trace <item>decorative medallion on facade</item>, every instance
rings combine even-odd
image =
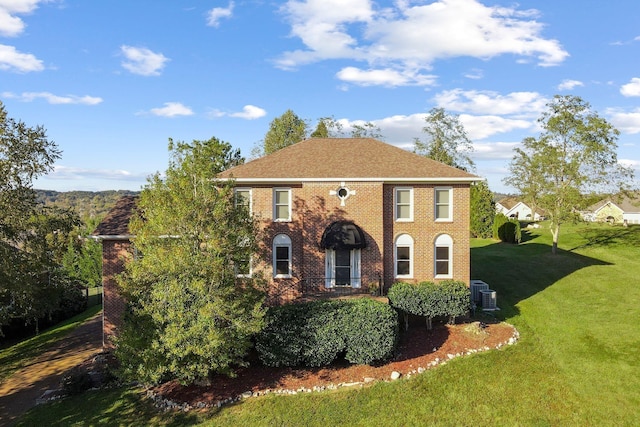
[[[347,199],[351,196],[356,194],[356,190],[349,190],[347,186],[346,188],[345,182],[341,182],[339,187],[335,190],[330,190],[329,193],[332,196],[336,196],[340,199],[341,203],[341,206],[345,206],[345,203]]]

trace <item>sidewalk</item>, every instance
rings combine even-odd
[[[56,343],[44,353],[35,359],[28,365],[15,373],[0,385],[0,426],[8,426],[12,424],[23,414],[36,405],[36,401],[46,390],[57,389],[63,373],[102,350],[102,312],[100,312],[75,329],[65,338]]]

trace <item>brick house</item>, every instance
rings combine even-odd
[[[470,184],[482,178],[376,140],[367,138],[311,138],[223,172],[218,178],[235,180],[236,202],[246,204],[259,223],[262,231],[260,253],[238,267],[238,277],[260,274],[270,281],[269,304],[280,304],[312,296],[368,292],[370,287],[382,286],[383,292],[397,281],[413,282],[452,279],[470,282]],[[105,333],[109,334],[118,321],[113,318],[116,303],[107,302],[112,296],[113,274],[122,268],[129,237],[122,223],[109,236],[108,222],[118,219],[117,212],[133,208],[128,201],[118,205],[95,231],[104,243]]]

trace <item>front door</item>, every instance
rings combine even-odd
[[[359,288],[361,283],[360,276],[360,249],[334,249],[336,250],[326,249],[326,274],[325,287],[342,286],[349,286]]]

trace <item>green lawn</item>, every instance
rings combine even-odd
[[[249,399],[238,404],[203,414],[155,414],[134,388],[95,392],[36,408],[22,419],[22,425],[213,425],[217,426],[260,425],[374,425],[523,425],[527,426],[592,425],[640,425],[640,280],[640,226],[626,228],[592,224],[562,227],[559,255],[551,256],[549,231],[541,229],[525,233],[526,242],[517,246],[476,239],[472,244],[472,277],[482,279],[497,291],[499,316],[517,327],[522,335],[517,345],[452,361],[443,366],[407,380],[378,384],[362,389],[289,396],[272,396]]]

